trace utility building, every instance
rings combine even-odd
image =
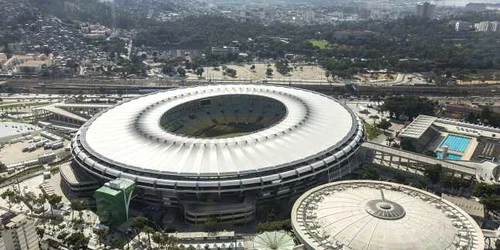
[[[132,180],[120,178],[107,182],[107,183],[96,191],[94,195],[96,201],[97,213],[101,223],[110,226],[118,226],[124,223],[128,220],[129,205],[135,188],[135,184]]]

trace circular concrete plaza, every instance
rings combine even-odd
[[[303,194],[296,202],[292,210],[292,225],[297,237],[304,243],[307,249],[317,249],[370,250],[376,249],[393,250],[403,250],[407,249],[420,250],[484,249],[484,243],[481,229],[471,217],[452,203],[425,191],[408,186],[393,183],[376,181],[342,181],[329,183],[312,189]]]
[[[336,175],[345,175],[351,170],[341,168],[348,163],[361,144],[363,136],[363,125],[354,113],[330,97],[302,89],[265,85],[233,85],[198,86],[174,89],[151,94],[119,104],[102,112],[94,117],[81,128],[72,141],[72,151],[75,161],[82,167],[99,178],[107,180],[119,177],[133,179],[139,187],[160,190],[167,190],[176,193],[196,192],[201,193],[243,192],[247,190],[261,190],[319,176],[335,169]],[[293,192],[292,188],[288,188],[285,192]],[[273,195],[280,190],[273,190]]]

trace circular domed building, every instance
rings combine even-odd
[[[187,221],[198,223],[211,216],[216,216],[220,222],[243,222],[253,219],[256,204],[261,200],[288,197],[320,183],[340,178],[359,165],[356,155],[364,136],[362,123],[354,113],[332,98],[310,91],[287,87],[263,85],[208,85],[174,89],[151,94],[121,103],[96,115],[81,128],[72,141],[71,148],[75,163],[103,182],[117,178],[125,178],[135,181],[138,191],[138,198],[144,201],[157,203],[163,206],[182,208]]]
[[[292,210],[292,226],[297,236],[307,249],[319,249],[368,250],[376,249],[393,250],[453,250],[457,249],[470,250],[475,249],[479,250],[484,249],[484,242],[481,229],[471,217],[452,203],[425,191],[415,188],[394,183],[375,181],[343,181],[325,184],[312,189],[303,194],[296,202]]]

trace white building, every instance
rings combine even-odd
[[[496,32],[498,29],[498,22],[494,21],[493,22],[489,21],[484,21],[482,22],[473,24],[476,31],[483,32]]]
[[[296,88],[261,85],[228,84],[180,88],[148,95],[113,107],[95,116],[81,128],[72,141],[71,148],[75,163],[95,177],[107,181],[119,177],[134,180],[140,193],[135,199],[174,208],[182,208],[185,220],[194,223],[203,223],[208,217],[216,217],[219,223],[246,223],[254,218],[256,203],[271,199],[288,197],[315,185],[341,178],[359,166],[358,152],[364,136],[363,126],[359,118],[350,110],[337,101],[327,96]],[[239,132],[207,134],[222,126],[240,128]]]
[[[312,189],[303,194],[295,203],[291,215],[292,226],[296,236],[308,250],[330,249],[369,250],[381,249],[388,250],[449,250],[453,249],[472,250],[484,250],[484,243],[482,231],[475,221],[465,212],[451,202],[428,192],[408,186],[388,182],[360,180],[350,181],[333,182]]]
[[[455,31],[462,31],[471,29],[472,26],[471,23],[462,21],[457,21],[455,24]]]
[[[304,20],[307,22],[313,22],[315,19],[315,12],[311,10],[309,10],[305,12],[304,15]]]
[[[0,249],[11,250],[39,250],[38,237],[36,233],[34,222],[23,214],[17,215],[10,213],[6,213],[1,217],[1,222],[0,227],[2,227],[0,231],[1,236],[0,241]]]

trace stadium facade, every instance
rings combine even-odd
[[[295,88],[264,85],[208,85],[174,89],[151,94],[119,104],[96,115],[81,128],[72,140],[71,149],[75,163],[103,183],[118,178],[125,178],[135,181],[137,198],[144,202],[182,209],[186,222],[201,223],[210,217],[215,217],[219,222],[244,223],[254,219],[256,206],[260,201],[294,196],[313,186],[341,178],[359,166],[358,152],[364,136],[362,123],[354,113],[332,98],[310,91]]]
[[[377,181],[359,180],[355,181],[344,181],[328,183],[311,189],[298,198],[293,207],[291,217],[292,226],[296,236],[304,245],[305,249],[330,249],[369,250],[375,249],[396,250],[453,250],[457,249],[470,250],[479,250],[484,249],[483,233],[478,225],[468,214],[452,203],[428,192],[408,186],[394,183]]]

